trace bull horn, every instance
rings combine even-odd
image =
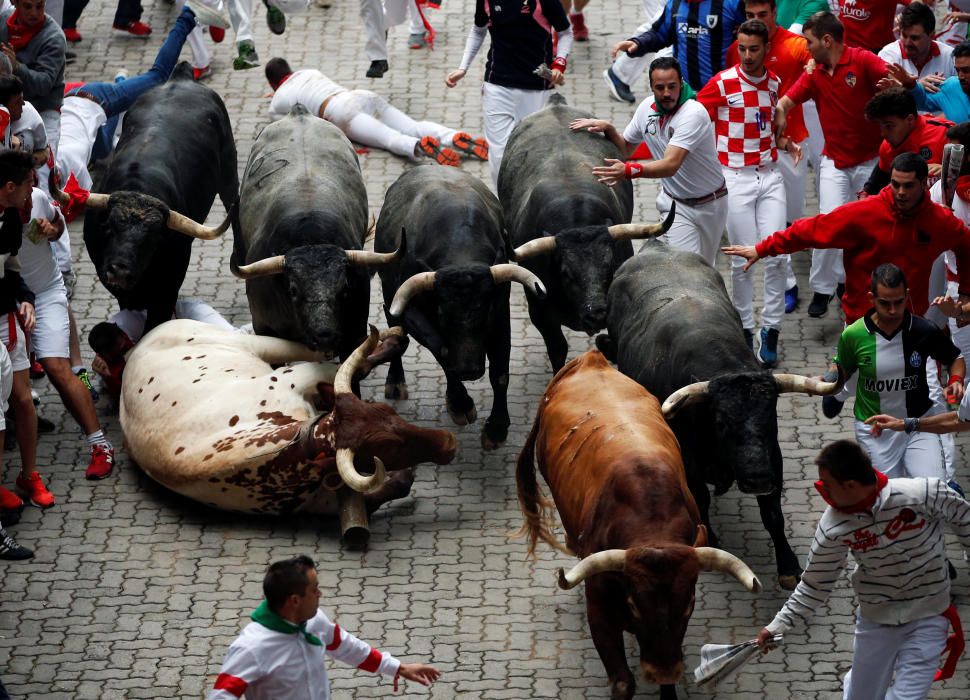
[[[544,236],[529,241],[520,246],[515,248],[511,257],[515,260],[521,260],[545,254],[550,254],[557,248],[557,242],[555,236],[544,235]]]
[[[390,315],[395,318],[399,318],[403,313],[407,305],[411,299],[420,293],[433,290],[435,279],[435,273],[430,271],[418,273],[405,280],[397,290],[392,300],[389,310]]]
[[[356,469],[354,465],[354,451],[349,448],[338,448],[336,452],[336,460],[338,472],[344,483],[356,492],[367,492],[383,483],[386,479],[386,473],[385,468],[381,460],[375,456],[374,461],[375,473],[370,476],[362,476]]]
[[[708,571],[720,571],[733,577],[740,582],[749,592],[758,593],[763,589],[760,581],[750,568],[740,559],[734,555],[721,549],[710,547],[696,547],[695,551],[702,569]]]
[[[398,260],[406,250],[406,240],[404,230],[402,230],[400,242],[397,249],[390,253],[380,253],[364,250],[346,250],[344,251],[351,264],[365,266],[379,266],[389,264]]]
[[[560,568],[558,572],[558,584],[561,589],[568,590],[573,588],[590,576],[596,574],[623,570],[627,551],[623,549],[613,549],[597,552],[584,558],[567,573]]]
[[[228,229],[231,222],[231,208],[225,219],[218,227],[209,227],[199,223],[182,214],[174,211],[170,211],[167,221],[167,226],[171,229],[190,236],[197,239],[208,240],[214,239],[221,235]]]
[[[842,383],[838,381],[828,382],[806,376],[794,374],[776,374],[774,378],[780,393],[795,392],[816,396],[828,396],[836,393],[842,388]]]
[[[540,279],[533,273],[525,268],[518,265],[510,264],[502,264],[492,265],[490,268],[493,280],[496,284],[500,284],[514,281],[522,284],[526,291],[540,299],[546,298],[546,290]]]
[[[283,272],[285,263],[285,255],[278,255],[259,260],[250,264],[237,267],[232,269],[232,273],[237,277],[244,280],[248,280],[260,277],[279,274]]]
[[[706,397],[708,390],[709,381],[701,381],[685,386],[671,394],[662,404],[662,410],[664,417],[668,419],[673,417],[679,410],[687,406],[700,401]]]
[[[378,342],[379,338],[376,328],[372,325],[368,336],[339,367],[335,376],[333,384],[335,395],[352,393],[351,382],[358,368],[365,358],[372,353]]]
[[[618,241],[623,240],[641,239],[654,237],[665,234],[670,228],[675,217],[676,203],[672,202],[671,208],[665,220],[661,223],[648,225],[639,223],[619,224],[608,227],[608,232],[613,239]]]

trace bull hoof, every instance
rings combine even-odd
[[[391,383],[385,384],[385,398],[395,400],[406,400],[409,396],[407,384],[403,382],[394,384]]]
[[[493,439],[488,435],[486,431],[483,431],[481,435],[481,445],[484,450],[489,451],[496,449],[505,443],[507,437],[503,437],[500,439]]]
[[[456,410],[450,405],[447,406],[447,410],[453,422],[457,425],[462,426],[474,423],[477,419],[477,411],[473,403],[467,411]]]
[[[370,533],[368,527],[358,526],[347,528],[343,535],[343,540],[345,548],[350,551],[362,551],[366,549],[369,541],[369,537]]]
[[[794,590],[796,587],[800,579],[800,575],[779,575],[778,582],[780,587],[785,590]]]
[[[632,700],[635,690],[635,684],[622,681],[613,682],[611,689],[611,700]]]

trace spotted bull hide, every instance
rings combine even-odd
[[[403,421],[389,406],[361,401],[349,392],[330,392],[338,366],[318,361],[319,355],[300,344],[274,338],[237,333],[190,320],[174,320],[154,329],[134,348],[127,363],[121,395],[120,418],[128,450],[133,460],[154,480],[187,497],[218,508],[255,513],[333,512],[336,504],[331,492],[343,485],[335,463],[338,448],[350,448],[359,472],[368,471],[379,458],[390,472],[405,470],[424,460],[447,464],[454,456],[455,438],[446,431],[418,428]],[[330,401],[329,412],[322,413],[314,407],[313,399]]]

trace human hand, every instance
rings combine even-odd
[[[941,73],[935,73],[919,79],[919,83],[927,93],[932,94],[938,93],[940,89],[940,85],[944,82],[945,78]]]
[[[787,126],[787,117],[785,113],[782,109],[776,109],[774,117],[775,135],[776,140],[780,140],[782,138]]]
[[[447,87],[452,88],[456,86],[459,81],[465,77],[466,71],[462,69],[456,69],[448,74],[445,79],[445,83]]]
[[[612,126],[610,122],[602,119],[586,118],[574,119],[569,125],[571,130],[586,130],[595,133],[605,133]]]
[[[872,436],[878,438],[884,430],[901,431],[905,428],[903,420],[884,414],[879,414],[866,419],[865,423],[871,426],[870,432]]]
[[[804,71],[809,74],[812,74],[816,70],[817,66],[816,62],[814,58],[810,58],[806,63],[804,67]]]
[[[429,686],[441,677],[441,672],[429,665],[417,663],[407,664],[402,663],[399,668],[399,674],[407,680],[418,683],[425,686]]]
[[[970,22],[970,13],[964,12],[947,12],[944,16],[942,20],[943,25],[950,25],[962,22]]]
[[[563,85],[565,81],[563,72],[557,69],[551,69],[551,77],[546,81],[552,86],[559,86]]]
[[[92,360],[91,367],[93,371],[100,375],[105,377],[110,375],[110,370],[104,359],[99,355],[95,355],[94,359]]]
[[[29,334],[33,331],[35,324],[35,310],[33,305],[28,302],[21,302],[17,314],[24,332]]]
[[[893,63],[888,65],[888,77],[898,82],[904,88],[908,90],[913,88],[917,83],[917,78],[909,73],[899,64]],[[877,82],[877,88],[880,86]]]
[[[964,388],[962,380],[954,380],[944,390],[944,398],[948,404],[959,404],[964,396]]]
[[[0,43],[0,49],[10,62],[12,71],[16,71],[19,64],[16,57],[16,53],[12,46],[8,43]]]
[[[803,150],[799,144],[790,139],[786,145],[786,150],[792,157],[793,165],[798,165],[803,156]]]
[[[928,163],[928,176],[932,178],[936,178],[941,176],[942,170],[942,164],[938,163]]]
[[[621,51],[628,54],[629,52],[637,49],[638,45],[635,41],[629,40],[623,40],[625,41],[618,42],[610,51],[611,58],[615,58]]]
[[[774,636],[767,628],[763,628],[758,634],[756,639],[757,643],[763,654],[767,654],[773,647],[771,643]]]
[[[727,255],[732,255],[745,258],[747,262],[743,269],[746,273],[753,264],[759,260],[760,258],[754,246],[748,246],[730,245],[721,248],[722,252]]]
[[[962,312],[962,308],[959,302],[956,298],[945,296],[938,296],[932,300],[931,306],[937,307],[945,316],[953,318],[960,316]]]
[[[60,219],[56,219],[57,223],[54,223],[46,219],[37,219],[37,227],[38,233],[49,241],[54,241],[60,238],[63,233],[63,224],[60,223]]]
[[[603,160],[608,165],[593,167],[592,174],[597,177],[598,181],[608,186],[613,187],[625,178],[626,172],[626,167],[624,162],[616,159],[608,159]]]

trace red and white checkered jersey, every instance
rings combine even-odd
[[[707,109],[715,125],[716,146],[720,163],[724,166],[734,168],[768,165],[778,160],[774,134],[774,115],[779,96],[780,79],[768,70],[760,81],[756,82],[742,72],[739,65],[722,71],[713,77],[696,97]]]

